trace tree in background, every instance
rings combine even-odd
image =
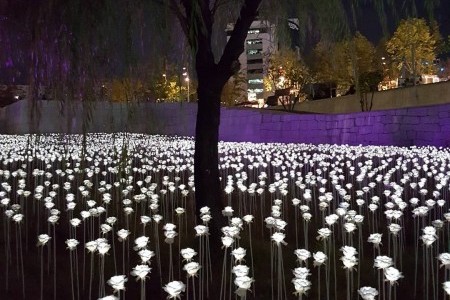
[[[247,92],[245,89],[245,85],[246,77],[243,71],[239,71],[238,73],[231,77],[225,85],[222,91],[221,100],[222,105],[229,106],[233,106],[247,100]]]
[[[166,75],[162,79],[161,76],[153,77],[150,84],[150,89],[152,97],[158,102],[171,102],[175,101],[180,98],[181,89],[182,89],[179,83],[178,77],[174,75],[169,75],[165,74]]]
[[[436,57],[436,35],[432,34],[431,29],[426,23],[424,19],[410,18],[411,19],[402,20],[391,39],[387,42],[386,49],[394,63],[395,68],[403,73],[406,72],[414,77],[417,75],[434,73],[434,67],[433,63]],[[407,76],[407,74],[401,74],[403,76]]]
[[[310,67],[313,75],[314,82],[321,83],[329,83],[333,82],[337,80],[336,73],[336,64],[334,63],[333,50],[332,50],[335,45],[334,43],[326,42],[325,40],[321,40],[314,48],[310,60],[312,62]]]
[[[282,100],[281,103],[286,110],[293,110],[296,103],[306,98],[306,96],[303,92],[305,85],[311,81],[309,69],[296,52],[290,49],[282,49],[275,53],[271,54],[267,61],[267,72],[264,78],[264,85],[267,92],[274,92],[276,98],[280,96]],[[278,95],[280,90],[285,90],[283,95]]]
[[[265,87],[267,91],[275,91],[276,89],[293,88],[300,90],[306,83],[310,81],[309,69],[303,62],[295,51],[288,49],[283,49],[270,55],[268,59],[267,72],[265,80]]]
[[[353,38],[341,41],[335,44],[322,41],[317,44],[313,51],[312,58],[312,65],[313,75],[316,82],[325,83],[336,83],[337,87],[337,94],[343,95],[352,87],[357,85],[357,79],[359,74],[372,72],[380,68],[376,61],[375,57],[376,51],[374,46],[368,39],[358,32],[357,32]]]
[[[359,87],[360,91],[359,91],[361,110],[364,111],[370,111],[373,106],[373,102],[374,92],[378,91],[378,87],[379,83],[383,80],[383,70],[377,70],[363,73],[359,75]],[[368,97],[369,93],[371,96],[369,101]]]
[[[129,78],[124,78],[122,79],[114,79],[109,83],[105,85],[107,95],[110,100],[114,102],[125,102],[138,101],[143,99],[145,94],[145,89],[144,85],[142,81]]]
[[[388,88],[393,88],[392,81],[396,81],[399,75],[399,71],[393,61],[386,49],[386,45],[388,40],[387,37],[381,40],[376,47],[376,51],[375,62],[378,66],[378,68],[382,71],[383,77],[383,84],[386,90]]]
[[[196,93],[197,81],[190,77],[188,82],[186,76],[172,74],[168,73],[164,73],[165,76],[153,76],[150,80],[148,84],[149,97],[154,101],[159,102],[176,102],[187,101],[188,97],[190,102],[196,101]],[[187,96],[189,92],[189,97]]]

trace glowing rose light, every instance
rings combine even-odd
[[[226,206],[222,211],[222,215],[226,217],[232,217],[234,211],[231,206]]]
[[[146,277],[151,270],[151,268],[147,265],[136,265],[131,272],[131,275],[136,277],[136,280],[145,280]]]
[[[74,239],[70,239],[66,240],[67,249],[72,250],[74,250],[79,243],[78,240]]]
[[[297,260],[300,262],[304,262],[309,258],[311,257],[311,252],[305,249],[296,249],[294,252],[294,253],[297,257]]]
[[[311,287],[311,283],[309,280],[300,278],[294,278],[292,281],[293,285],[294,283],[294,288],[295,290],[294,295],[296,295],[300,296],[307,293],[308,289],[309,291]]]
[[[150,222],[151,220],[152,219],[148,216],[144,216],[146,215],[140,217],[141,223],[145,225],[146,224]]]
[[[190,277],[197,276],[197,274],[201,267],[197,262],[190,262],[185,265],[184,264],[183,270],[185,270],[188,274]]]
[[[234,243],[234,239],[232,237],[228,236],[225,236],[221,238],[223,246],[223,247],[228,248]]]
[[[401,226],[397,224],[393,223],[391,223],[388,227],[390,231],[393,235],[397,235],[400,231],[401,230]]]
[[[300,267],[293,269],[293,271],[294,277],[297,278],[302,279],[306,279],[308,275],[309,277],[311,274],[308,268]]]
[[[281,244],[286,245],[288,244],[284,241],[285,237],[285,234],[278,232],[274,233],[271,237],[271,238],[279,247],[280,245]]]
[[[318,230],[318,234],[320,234],[315,238],[318,240],[325,240],[331,235],[332,231],[330,229],[326,228],[322,228]]]
[[[249,272],[249,267],[244,265],[237,265],[233,267],[232,272],[238,277],[247,276]]]
[[[359,294],[363,300],[375,300],[375,298],[378,294],[378,292],[375,288],[369,287],[361,287],[358,291]]]
[[[97,300],[119,300],[119,298],[113,295],[107,295],[109,296],[102,297]]]
[[[104,242],[101,242],[97,244],[97,250],[99,254],[104,256],[109,251],[111,247],[108,243]]]
[[[238,288],[235,292],[238,296],[243,297],[246,295],[247,290],[249,290],[254,280],[251,278],[247,276],[238,276],[240,277],[236,277],[234,281],[235,284]]]
[[[252,215],[246,215],[241,219],[245,220],[243,221],[247,223],[247,224],[252,223],[252,222],[254,218],[254,216]]]
[[[403,278],[403,276],[399,270],[393,267],[389,267],[384,270],[384,274],[387,282],[388,280],[391,285],[392,285],[396,283],[401,278]]]
[[[206,214],[210,214],[210,208],[206,206],[204,208],[203,206],[200,210],[200,213],[201,215]]]
[[[435,235],[425,234],[420,237],[420,238],[425,246],[429,247],[430,246],[436,241],[436,237]]]
[[[105,234],[111,231],[112,229],[112,227],[110,225],[106,224],[101,224],[101,230],[103,234]]]
[[[328,226],[331,226],[335,224],[339,218],[338,215],[334,214],[330,214],[332,215],[329,215],[325,217],[325,221]]]
[[[450,295],[450,281],[447,281],[443,283],[443,288],[447,295]]]
[[[438,259],[441,263],[440,267],[444,266],[446,269],[450,269],[450,253],[441,253],[440,255],[439,253]]]
[[[197,255],[197,253],[194,249],[190,248],[184,248],[186,249],[181,249],[180,252],[181,256],[182,256],[184,261],[190,262],[191,261],[193,257]]]
[[[156,221],[154,222],[158,224],[163,218],[161,215],[156,214],[154,215],[153,216],[153,220]]]
[[[198,225],[194,227],[194,228],[196,232],[196,236],[200,236],[209,235],[209,228],[207,226],[203,225]]]
[[[97,249],[97,242],[95,241],[90,241],[85,244],[85,248],[89,251],[88,252],[92,253],[96,251]]]
[[[131,232],[125,229],[121,229],[117,232],[118,240],[121,242],[126,240],[130,233]]]
[[[346,269],[350,271],[354,269],[354,268],[358,263],[358,259],[354,256],[344,256],[340,258],[342,261],[344,265],[344,269]]]
[[[143,264],[148,263],[149,263],[151,258],[155,256],[155,253],[152,251],[145,249],[138,251],[138,254],[140,257]]]
[[[134,242],[135,244],[134,250],[139,250],[144,249],[146,248],[149,241],[149,238],[145,236],[141,236],[141,237],[136,238]]]
[[[170,299],[181,299],[180,293],[185,292],[185,285],[183,282],[179,281],[173,281],[171,282],[170,282],[163,287],[164,291],[165,291],[169,294],[167,298]]]
[[[370,234],[368,238],[368,242],[373,244],[375,247],[379,247],[379,245],[381,245],[382,234],[378,233],[373,233],[375,234]]]
[[[114,292],[118,292],[122,290],[125,290],[125,282],[127,282],[127,279],[125,275],[115,275],[117,276],[112,276],[107,282],[114,290]]]
[[[176,225],[171,223],[168,223],[164,225],[163,228],[164,230],[168,231],[172,231],[176,229]]]
[[[38,237],[38,246],[43,246],[52,238],[49,235],[45,234],[40,234]]]
[[[54,225],[55,224],[58,222],[59,218],[59,216],[55,215],[53,215],[48,218],[48,222]]]
[[[314,266],[320,266],[325,263],[326,259],[327,261],[327,257],[324,252],[319,251],[313,254],[314,262]]]
[[[357,255],[358,253],[354,247],[350,246],[342,246],[340,250],[342,251],[344,256],[347,257],[351,257]]]
[[[347,233],[351,233],[355,231],[357,228],[355,224],[353,223],[344,223],[344,228]]]
[[[246,254],[246,250],[244,248],[240,247],[235,249],[230,253],[234,256],[235,260],[235,262],[236,264],[241,262],[243,261]]]
[[[392,258],[385,256],[377,256],[374,261],[374,267],[378,268],[379,269],[385,269],[393,265],[393,261]]]

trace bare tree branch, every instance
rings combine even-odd
[[[232,1],[222,0],[215,0],[212,6],[211,11],[212,15],[214,16],[218,9],[220,7]]]
[[[226,45],[222,56],[218,64],[218,70],[219,74],[222,74],[225,81],[229,79],[233,74],[228,73],[224,71],[229,71],[233,69],[232,66],[237,62],[239,57],[244,50],[244,43],[247,36],[248,29],[249,29],[253,21],[257,17],[258,10],[262,0],[246,0],[243,5],[241,9],[239,17],[235,25],[232,33],[229,40]]]
[[[172,11],[173,11],[180,23],[182,29],[187,38],[189,30],[189,29],[186,15],[184,14],[183,13],[180,6],[179,5],[176,0],[170,0],[169,6]]]

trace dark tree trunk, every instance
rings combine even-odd
[[[218,149],[220,117],[220,97],[223,86],[214,79],[214,73],[208,79],[199,77],[198,96],[199,97],[196,123],[194,164],[195,182],[196,207],[197,215],[200,216],[200,208],[207,206],[211,209],[211,214],[213,218],[210,228],[212,238],[219,239],[221,235],[220,230],[222,217],[221,213],[222,207],[222,202],[218,198],[221,194],[220,190]]]
[[[238,57],[244,50],[244,45],[248,30],[257,14],[258,8],[262,0],[245,0],[242,5],[239,17],[236,21],[234,29],[226,45],[220,60],[216,63],[211,44],[212,31],[216,6],[211,10],[210,1],[204,0],[193,1],[189,0],[182,0],[181,3],[185,11],[185,15],[178,5],[174,3],[173,8],[187,37],[191,48],[195,54],[195,64],[198,81],[198,108],[196,124],[195,139],[194,169],[195,183],[196,212],[199,219],[200,209],[206,205],[210,208],[212,220],[209,225],[211,262],[213,262],[213,270],[220,270],[221,260],[221,228],[226,224],[226,220],[222,215],[221,187],[218,166],[219,162],[218,151],[220,116],[220,99],[223,87],[228,80],[239,68]],[[212,280],[212,287],[208,299],[218,299],[217,294],[220,289],[218,280]],[[214,6],[221,2],[216,1]]]
[[[223,85],[215,74],[207,72],[211,76],[203,78],[199,76],[199,85],[197,91],[199,96],[195,135],[194,173],[195,179],[196,211],[198,219],[200,216],[200,209],[207,205],[210,209],[212,219],[209,224],[209,242],[211,259],[213,270],[213,278],[207,299],[218,299],[220,288],[220,272],[218,272],[222,261],[221,238],[221,228],[226,225],[226,220],[221,213],[223,206],[221,199],[221,186],[219,176],[219,166],[218,149],[220,117],[220,98]]]

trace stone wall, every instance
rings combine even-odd
[[[357,144],[392,145],[408,146],[413,145],[430,145],[450,147],[450,104],[425,107],[331,115],[311,114],[298,114],[267,110],[236,108],[222,108],[220,139],[227,141],[280,142],[328,143],[359,145]],[[39,122],[29,119],[30,110],[27,102],[21,101],[0,110],[0,133],[19,134],[31,132],[52,133],[52,132],[79,133],[83,132],[83,117],[91,116],[87,132],[110,132],[125,131],[141,133],[193,136],[195,131],[196,104],[191,103],[175,104],[161,104],[143,103],[131,106],[122,104],[94,103],[89,108],[79,105],[62,107],[57,101],[41,101],[38,110],[40,114]]]
[[[372,111],[380,110],[395,109],[414,107],[429,105],[434,105],[450,103],[450,81],[432,84],[420,85],[412,87],[393,89],[374,93]],[[346,113],[361,112],[360,99],[358,95],[350,95],[334,98],[303,102],[296,105],[295,110],[303,112],[326,113],[334,113],[339,114]],[[370,101],[371,96],[369,93],[368,97]]]

